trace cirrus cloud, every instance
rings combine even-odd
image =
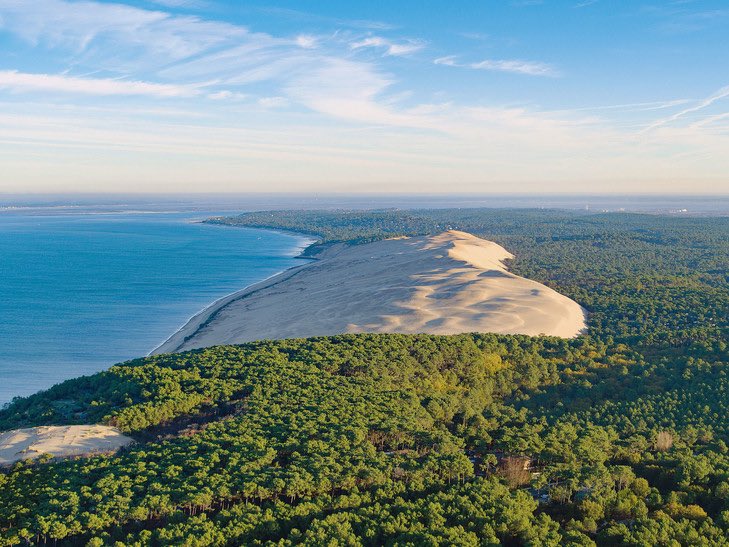
[[[195,86],[152,83],[143,81],[132,81],[116,79],[103,79],[85,78],[63,75],[41,74],[19,72],[15,70],[0,71],[0,88],[16,92],[32,92],[36,91],[68,93],[87,95],[138,95],[169,98],[174,97],[191,97],[201,94],[199,89],[202,85]]]
[[[354,50],[365,48],[379,48],[384,49],[386,56],[398,56],[407,55],[420,50],[425,46],[421,41],[411,40],[399,43],[379,36],[371,36],[350,44],[350,48]]]
[[[529,61],[514,59],[488,59],[477,62],[467,63],[459,63],[456,56],[445,56],[434,60],[435,65],[441,65],[479,70],[497,71],[534,76],[541,76],[555,77],[560,74],[552,65],[541,62]]]

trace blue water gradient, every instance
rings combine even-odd
[[[193,315],[216,299],[300,263],[295,257],[309,241],[305,238],[279,232],[205,225],[194,221],[217,214],[212,211],[197,213],[41,215],[20,212],[0,214],[0,405],[16,396],[27,395],[66,379],[99,371],[115,363],[146,354],[162,342]]]

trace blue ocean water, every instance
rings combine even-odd
[[[0,213],[0,406],[16,396],[31,394],[68,378],[94,373],[118,362],[147,354],[202,308],[219,298],[302,262],[295,258],[309,242],[306,238],[278,232],[206,225],[194,221],[218,214],[211,212],[179,213],[41,214],[16,211]]]

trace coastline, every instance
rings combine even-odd
[[[319,258],[304,256],[305,251],[317,242],[313,234],[305,234],[283,230],[263,228],[253,228],[305,238],[306,242],[302,244],[298,255],[292,258],[307,260],[305,264],[294,266],[276,273],[260,281],[237,290],[214,301],[189,318],[186,322],[161,343],[148,352],[145,356],[150,356],[176,352],[188,339],[192,337],[202,328],[222,309],[231,303],[256,292],[274,285],[288,278],[318,259]],[[197,221],[202,224],[206,221]]]
[[[292,267],[272,275],[261,281],[245,287],[213,302],[191,317],[188,321],[161,344],[147,354],[149,356],[177,352],[182,345],[202,328],[221,310],[233,302],[255,293],[263,289],[271,287],[289,278],[310,265],[310,262],[299,266]],[[295,258],[307,258],[299,256]],[[318,259],[306,259],[313,261]]]
[[[309,249],[319,243],[322,237],[321,235],[311,232],[299,231],[264,225],[241,225],[229,224],[221,222],[213,222],[218,218],[228,218],[226,217],[212,217],[195,221],[196,223],[230,228],[238,228],[258,230],[273,232],[304,239],[310,242],[302,247],[300,253],[293,258],[303,258],[307,259],[312,257],[305,255]]]

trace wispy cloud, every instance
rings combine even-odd
[[[282,95],[311,109],[332,115],[337,109],[318,107],[343,101],[344,90],[335,77],[312,81],[307,75],[320,72],[332,76],[336,71],[332,67],[346,67],[344,76],[351,81],[370,81],[377,71],[370,61],[342,59],[342,45],[354,50],[366,48],[382,49],[384,56],[403,56],[423,48],[423,43],[413,40],[401,40],[372,36],[356,40],[348,33],[320,36],[302,33],[289,38],[251,31],[242,26],[115,4],[85,2],[83,11],[76,3],[59,0],[38,0],[31,11],[24,3],[0,0],[0,27],[15,33],[31,44],[60,51],[71,51],[70,62],[76,73],[81,66],[86,73],[101,68],[106,78],[87,83],[85,78],[66,76],[6,74],[7,88],[46,88],[81,94],[144,94],[163,96],[193,96],[198,94],[199,82],[213,82],[203,95],[214,100],[236,99],[256,95],[264,97],[254,104],[266,109],[282,105]],[[251,92],[249,86],[264,83],[267,89]],[[355,101],[362,97],[354,88],[349,88]],[[296,82],[306,81],[306,88],[298,88]],[[289,16],[306,15],[297,12]]]
[[[725,86],[709,96],[695,103],[694,105],[679,111],[670,116],[657,120],[644,129],[644,132],[651,131],[663,126],[668,125],[684,117],[689,114],[702,110],[710,106],[716,102],[729,96],[729,86]]]
[[[712,125],[720,121],[724,120],[729,119],[729,112],[725,112],[715,115],[709,116],[691,125],[691,129],[696,129],[701,128]]]
[[[130,81],[114,79],[96,79],[59,75],[25,73],[12,70],[0,71],[0,88],[16,92],[31,92],[38,91],[68,93],[86,95],[138,95],[156,97],[192,97],[200,94],[199,86],[159,84],[140,81]]]
[[[478,41],[482,41],[490,39],[490,35],[485,33],[475,32],[461,32],[457,34],[464,38],[471,40]]]
[[[209,4],[200,0],[147,0],[154,4],[162,6],[168,8],[182,8],[201,9],[205,8]]]
[[[222,90],[207,94],[207,98],[214,100],[244,100],[250,97],[246,94],[237,92],[233,92],[229,90]]]
[[[434,64],[448,66],[481,70],[504,72],[534,76],[541,76],[554,77],[559,76],[559,72],[551,65],[540,62],[529,61],[514,59],[502,60],[487,59],[482,61],[469,63],[462,63],[458,61],[456,56],[446,56],[434,60]]]
[[[262,97],[257,101],[259,105],[263,107],[268,109],[279,108],[284,108],[288,106],[291,102],[285,97],[275,96],[273,97]]]
[[[599,105],[565,109],[551,111],[554,112],[564,112],[599,111],[610,111],[637,112],[644,112],[669,109],[678,106],[692,102],[688,99],[673,99],[675,100],[656,101],[633,103],[625,103],[609,105]]]
[[[668,34],[685,34],[702,31],[713,26],[725,24],[729,16],[729,9],[724,8],[718,9],[700,9],[691,2],[673,2],[662,5],[645,5],[640,8],[639,14],[656,18],[658,30]]]
[[[303,35],[298,35],[295,39],[296,44],[300,47],[306,49],[311,49],[316,48],[318,44],[318,40],[316,36],[301,34]]]
[[[351,49],[372,48],[384,49],[385,55],[394,56],[400,56],[410,54],[420,50],[424,47],[424,43],[420,41],[411,40],[399,43],[379,36],[371,36],[350,44]]]
[[[285,86],[286,93],[296,101],[312,110],[342,119],[377,124],[397,124],[408,125],[404,121],[387,109],[376,103],[376,97],[393,82],[372,67],[350,60],[330,58],[321,60],[320,65],[299,73]]]
[[[394,28],[391,24],[381,21],[358,19],[345,19],[341,18],[324,16],[317,14],[288,8],[274,7],[252,8],[258,11],[294,20],[331,24],[342,27],[376,30],[382,31],[386,30],[390,30]]]
[[[35,0],[31,8],[26,2],[0,0],[0,28],[14,33],[30,44],[52,51],[63,50],[72,54],[74,63],[89,66],[103,66],[107,71],[138,72],[191,57],[208,50],[243,41],[253,41],[261,38],[248,32],[246,28],[222,22],[208,21],[185,15],[174,15],[158,10],[147,10],[121,4],[107,4],[96,2],[65,2],[61,0]]]

